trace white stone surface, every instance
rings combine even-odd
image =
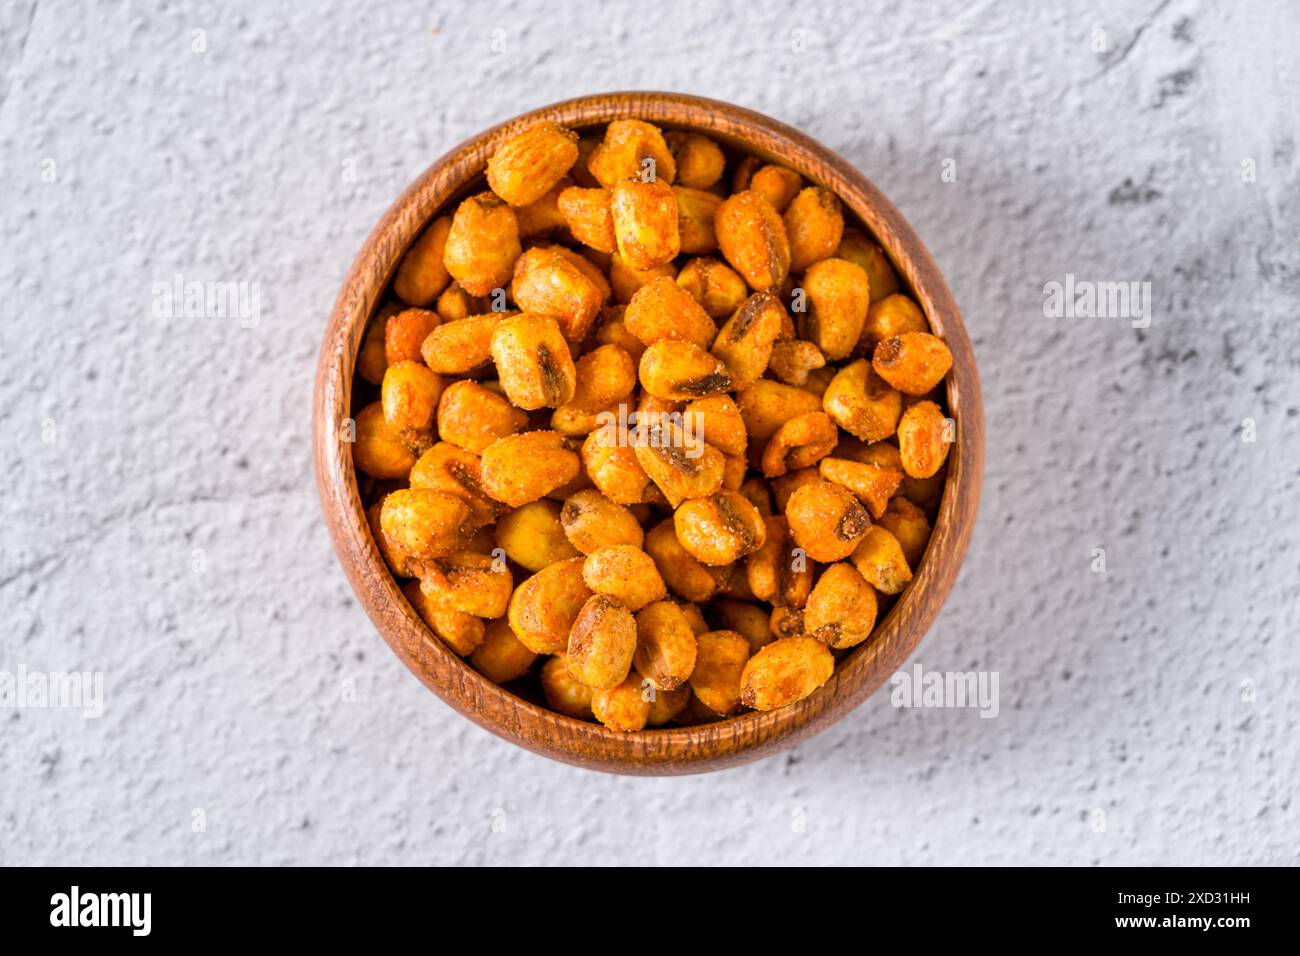
[[[104,716],[28,708],[0,711],[0,863],[906,863],[1300,863],[1300,609],[1300,364],[1296,8],[1285,3],[1116,2],[1032,3],[399,3],[45,4],[8,0],[0,11],[1,351],[0,669],[102,671]],[[963,308],[981,361],[988,427],[986,487],[974,544],[954,594],[914,660],[931,669],[998,671],[1001,713],[894,709],[885,693],[793,753],[729,772],[685,779],[624,780],[538,759],[468,724],[421,687],[386,650],[352,596],[327,541],[309,468],[309,399],[320,332],[346,268],[376,219],[414,175],[462,138],[523,110],[588,91],[674,89],[735,101],[794,124],[842,153],[882,186],[927,240]],[[1042,286],[1065,277],[1151,282],[1151,327],[1139,333],[1127,319],[1045,319]],[[260,282],[261,322],[152,317],[154,284],[174,278]],[[1107,573],[1092,573],[1093,548],[1106,548]]]

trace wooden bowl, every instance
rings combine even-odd
[[[437,161],[400,196],[371,233],[348,273],[323,338],[314,395],[314,466],[326,521],[340,560],[358,598],[393,652],[439,697],[480,726],[534,752],[588,768],[640,775],[682,774],[721,769],[773,754],[810,737],[856,707],[903,664],[937,615],[958,574],[975,521],[982,477],[983,427],[980,389],[972,348],[954,300],[929,252],[897,209],[864,176],[831,151],[781,122],[727,103],[678,94],[634,92],[587,96],[534,110],[473,137]],[[429,220],[480,182],[488,158],[503,140],[537,121],[550,120],[576,129],[630,116],[668,127],[701,131],[728,146],[788,165],[810,180],[833,190],[882,245],[903,280],[953,354],[954,364],[947,383],[948,412],[957,423],[957,442],[949,457],[949,473],[930,543],[912,582],[870,638],[841,661],[831,679],[808,699],[771,712],[752,712],[713,723],[624,734],[564,716],[530,702],[483,677],[436,639],[409,605],[376,548],[365,517],[343,422],[351,413],[354,368],[364,330],[404,252]]]

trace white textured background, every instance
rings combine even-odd
[[[5,3],[0,11],[0,433],[5,491],[0,499],[0,670],[103,670],[107,710],[97,722],[64,710],[0,710],[0,863],[820,862],[824,863],[1300,863],[1300,249],[1297,140],[1300,14],[1285,3],[1116,2],[863,4],[717,3],[410,3]],[[790,755],[705,777],[647,780],[600,776],[536,758],[468,724],[424,690],[385,648],[353,598],[327,541],[309,468],[309,400],[320,333],[346,267],[386,205],[433,159],[466,136],[526,109],[585,92],[638,88],[688,91],[741,103],[798,126],[852,160],[891,196],[930,245],[964,310],[981,364],[989,436],[985,494],[972,550],[952,598],[915,658],[928,668],[998,670],[1002,712],[893,710],[884,694]],[[1081,279],[1151,281],[1154,321],[1141,335],[1121,319],[1044,319],[1042,285],[1070,271]],[[152,286],[175,277],[261,283],[262,322],[151,318]],[[1107,549],[1107,574],[1089,571],[1095,547]],[[957,182],[940,182],[944,159],[957,160]]]

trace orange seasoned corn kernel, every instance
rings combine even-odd
[[[637,427],[635,453],[642,468],[674,508],[687,498],[709,496],[722,487],[725,465],[722,453],[706,443],[702,437],[687,430],[673,421],[665,419]]]
[[[408,601],[438,639],[459,656],[468,657],[485,641],[485,625],[482,619],[461,611],[439,606],[424,595],[419,582],[409,582],[402,590]]]
[[[519,640],[530,649],[539,654],[564,653],[574,621],[592,593],[582,579],[583,557],[577,557],[551,563],[519,584],[511,595],[507,610],[509,623]]]
[[[797,636],[780,639],[765,646],[746,663],[741,680],[741,702],[746,706],[765,711],[794,703],[807,697],[829,680],[834,668],[834,659],[827,647],[813,637]]]
[[[398,262],[388,289],[368,320],[356,358],[356,421],[344,420],[339,439],[350,442],[364,513],[377,549],[429,630],[409,651],[427,655],[438,640],[484,675],[571,719],[599,722],[620,734],[721,721],[748,708],[767,710],[801,701],[832,677],[837,657],[873,638],[884,596],[902,593],[923,558],[945,487],[949,447],[956,439],[943,384],[953,360],[882,249],[834,194],[791,170],[688,129],[669,131],[632,117],[576,133],[550,122],[537,122],[504,136],[468,197],[435,212]]]
[[[897,539],[881,525],[874,525],[868,531],[852,553],[851,560],[854,566],[867,582],[884,594],[898,594],[911,579],[912,573]]]
[[[595,690],[592,697],[592,711],[596,719],[611,730],[627,733],[640,731],[648,724],[651,709],[650,696],[651,692],[642,686],[642,680],[634,671],[614,687]],[[568,665],[572,667],[571,657]]]
[[[819,187],[808,187],[799,193],[784,212],[783,221],[790,251],[789,267],[792,272],[802,272],[815,263],[833,256],[841,243],[844,227],[844,220],[839,199],[829,190]]]
[[[639,547],[628,544],[617,544],[600,547],[588,555],[583,567],[583,581],[595,592],[605,594],[618,600],[634,613],[653,602],[662,600],[667,594],[666,585],[652,558]]]
[[[626,506],[613,502],[596,490],[583,490],[566,499],[560,515],[561,524],[568,539],[581,553],[588,555],[603,548],[627,544],[639,549],[645,537],[641,525]]]
[[[546,315],[524,313],[501,321],[492,335],[491,352],[503,389],[511,402],[522,409],[534,410],[539,408],[560,406],[572,399],[576,386],[576,370],[567,344],[556,319]]]
[[[617,182],[612,189],[610,203],[618,254],[633,269],[645,270],[668,264],[681,250],[678,201],[671,187],[660,181],[645,181],[630,179]]]
[[[732,388],[743,389],[755,383],[768,367],[773,347],[789,318],[777,295],[770,292],[761,292],[747,298],[718,332],[712,344],[712,353],[724,362],[732,376]]]
[[[716,258],[704,256],[690,260],[677,275],[676,284],[690,294],[712,319],[727,318],[740,307],[749,292],[744,280],[737,272]]]
[[[735,491],[721,490],[712,495],[685,501],[674,513],[674,526],[679,542],[687,552],[703,564],[713,566],[728,565],[751,554],[764,544],[766,531],[763,519],[755,507],[742,495]]]
[[[565,175],[578,159],[577,134],[552,122],[540,122],[518,133],[503,143],[488,160],[486,176],[492,191],[512,206],[526,206],[540,199]]]
[[[570,673],[581,682],[597,690],[614,688],[628,676],[637,644],[636,622],[629,610],[617,600],[604,594],[593,594],[584,604],[572,626],[567,644],[566,659]]]
[[[666,519],[646,532],[644,549],[651,557],[665,582],[674,594],[688,601],[705,601],[713,597],[720,585],[719,577],[709,568],[694,558],[683,548],[676,535],[672,519]]]
[[[569,670],[563,654],[548,657],[541,670],[541,686],[548,705],[557,712],[574,719],[585,720],[593,719],[592,706],[593,690],[574,678]]]
[[[706,190],[714,186],[721,178],[725,169],[726,159],[721,149],[713,140],[695,132],[671,132],[663,136],[674,159],[676,170],[676,181],[679,185],[693,189]]]
[[[852,491],[867,508],[873,519],[880,519],[904,476],[904,471],[873,463],[866,463],[837,458],[823,458],[819,464],[819,470],[822,478],[843,486]]]
[[[867,237],[862,231],[855,228],[845,228],[840,245],[835,254],[839,258],[847,259],[861,266],[868,275],[872,304],[899,292],[900,287],[897,275],[881,247]]]
[[[500,438],[484,449],[481,460],[481,479],[484,491],[491,497],[512,507],[519,507],[544,496],[574,479],[579,473],[580,463],[577,455],[566,447],[564,439],[554,431],[534,431]]]
[[[842,486],[823,480],[815,480],[798,488],[791,496],[785,511],[794,542],[812,559],[821,562],[833,562],[849,556],[871,526],[869,514],[853,494]]]
[[[938,405],[931,401],[922,401],[909,407],[902,415],[898,428],[898,439],[901,463],[906,474],[914,478],[927,478],[935,474],[946,461],[950,443],[949,425]]]
[[[421,347],[421,355],[426,365],[433,371],[447,375],[462,375],[479,368],[491,360],[491,343],[493,335],[505,315],[501,313],[489,313],[451,320],[434,328],[425,339]]]
[[[465,550],[434,559],[427,564],[421,577],[421,590],[437,606],[461,611],[481,618],[494,619],[504,615],[513,589],[512,577],[504,562],[487,555]]]
[[[823,412],[817,411],[798,416],[784,423],[770,439],[765,447],[762,458],[762,469],[765,476],[772,477],[784,474],[788,471],[811,467],[831,452],[838,441],[838,430],[830,417]]]
[[[909,298],[900,294],[892,294],[878,300],[873,296],[862,331],[857,351],[871,357],[877,344],[885,340],[910,332],[929,333],[929,325],[919,307]]]
[[[502,684],[518,679],[528,672],[538,655],[520,642],[505,619],[497,619],[486,624],[483,640],[470,656],[470,663],[479,672],[495,683]]]
[[[749,657],[749,642],[740,634],[734,631],[723,630],[707,632],[696,636],[697,652],[695,665],[689,680],[692,691],[701,703],[715,713],[726,716],[738,711],[741,703],[741,682]]]
[[[883,514],[877,519],[877,523],[891,533],[898,541],[909,567],[916,568],[924,555],[929,539],[931,529],[924,511],[905,498],[895,497],[889,503]]]
[[[678,215],[679,252],[689,255],[706,255],[716,251],[718,246],[714,224],[717,211],[722,202],[721,196],[703,190],[674,186],[673,191],[677,201]]]
[[[848,358],[857,347],[868,312],[869,293],[866,273],[857,265],[844,259],[825,258],[807,268],[802,283],[808,298],[808,337],[829,360],[836,361]]]
[[[463,527],[470,516],[469,507],[460,499],[445,493],[427,489],[410,488],[393,491],[383,501],[380,517],[384,535],[396,549],[416,560],[424,561],[450,554],[460,548],[465,540]]]
[[[785,167],[774,165],[766,165],[755,170],[749,181],[748,188],[764,196],[778,213],[783,214],[803,187],[803,179],[799,174]]]
[[[352,451],[353,459],[357,468],[374,478],[404,478],[416,461],[415,451],[399,429],[389,424],[380,402],[374,402],[361,410],[355,418]]]
[[[572,257],[559,247],[538,247],[524,252],[515,263],[511,292],[512,298],[525,313],[549,316],[555,320],[566,340],[570,342],[581,342],[591,327],[609,292],[589,272],[589,265],[579,257]]]
[[[504,288],[511,278],[514,264],[521,251],[517,219],[514,211],[499,198],[489,192],[472,196],[462,202],[455,212],[445,244],[444,261],[447,270],[469,295],[486,296],[497,288]]]
[[[528,414],[514,406],[503,396],[473,381],[462,380],[453,383],[443,391],[437,409],[438,434],[441,439],[478,454],[497,439],[522,431],[528,423]]]
[[[574,186],[562,191],[558,198],[558,207],[573,237],[586,246],[604,253],[613,253],[617,247],[610,204],[611,194],[609,190],[601,187],[589,188]]]
[[[409,305],[421,308],[431,305],[449,284],[450,276],[444,264],[445,247],[452,223],[451,217],[443,216],[431,223],[415,241],[400,262],[393,280],[393,291],[396,296]]]
[[[604,138],[591,153],[587,166],[594,177],[604,188],[613,189],[616,184],[631,177],[673,183],[676,177],[676,163],[662,132],[652,124],[635,119],[613,121],[608,125]]]
[[[448,442],[438,442],[421,455],[409,473],[410,487],[439,491],[461,499],[470,508],[470,517],[467,521],[465,530],[476,529],[491,524],[506,510],[505,506],[488,496],[483,488],[479,455]]]
[[[894,433],[902,410],[902,395],[876,374],[870,364],[863,358],[840,369],[822,394],[822,403],[827,413],[842,430],[863,441],[874,442],[887,438]]]
[[[784,606],[801,607],[806,603],[813,584],[812,563],[794,540],[786,517],[781,514],[765,517],[765,540],[762,546],[748,558],[746,570],[748,586],[755,597],[778,607]]]
[[[926,332],[907,332],[879,342],[873,352],[872,365],[877,374],[893,387],[906,394],[914,396],[924,396],[942,381],[952,365],[952,355],[945,343],[937,337]]]
[[[639,363],[639,379],[642,386],[651,396],[668,401],[687,401],[697,398],[724,393],[733,387],[731,373],[723,363],[702,348],[690,342],[665,339],[648,346]]]
[[[637,672],[652,683],[658,690],[671,691],[685,684],[695,669],[697,650],[696,634],[681,607],[670,601],[660,600],[646,606],[636,614],[637,645],[633,660]]]
[[[384,325],[384,356],[387,364],[392,365],[402,361],[421,361],[421,347],[425,339],[442,321],[437,313],[424,309],[412,308],[403,310],[389,317]]]
[[[495,523],[495,541],[510,560],[530,571],[536,572],[553,563],[580,555],[565,534],[560,518],[561,507],[558,503],[540,498],[504,515]]]
[[[720,248],[726,260],[746,281],[756,291],[779,289],[791,270],[791,247],[783,220],[767,199],[756,191],[739,192],[723,202],[716,213],[715,230]]]
[[[877,602],[875,590],[851,564],[840,562],[828,566],[818,580],[804,609],[804,627],[807,633],[829,647],[836,649],[852,647],[867,639],[874,627],[877,614]]]

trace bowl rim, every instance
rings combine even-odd
[[[983,419],[979,380],[972,347],[952,294],[927,248],[893,204],[869,180],[835,152],[780,121],[733,104],[686,94],[659,92],[621,92],[577,97],[528,111],[469,138],[437,160],[408,186],[373,228],[348,271],[324,333],[313,395],[313,464],[322,507],[334,548],[356,595],[382,637],[403,663],[447,704],[485,729],[532,752],[591,769],[642,775],[696,773],[745,763],[796,745],[854,709],[891,676],[920,643],[955,582],[974,528],[982,481]],[[948,477],[927,549],[908,587],[870,637],[838,662],[832,679],[804,700],[770,712],[753,711],[707,724],[620,733],[543,708],[488,680],[438,640],[410,606],[374,543],[364,512],[344,426],[350,412],[352,383],[362,335],[402,255],[437,211],[466,191],[499,143],[525,126],[544,120],[579,129],[623,118],[637,118],[679,129],[693,129],[795,169],[808,180],[832,189],[879,243],[955,359],[947,381],[948,414],[956,423],[958,440],[950,452]]]

